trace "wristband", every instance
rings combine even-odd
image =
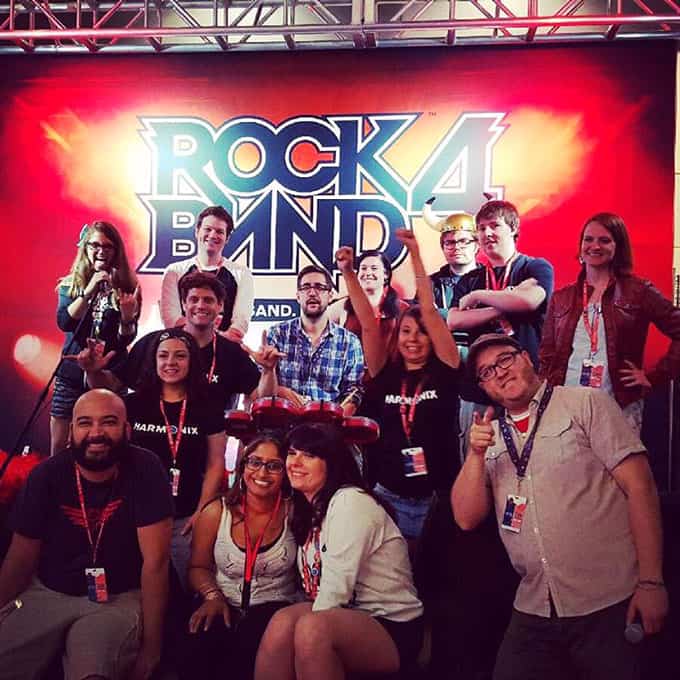
[[[665,588],[665,584],[664,581],[658,580],[648,579],[638,580],[637,587],[644,590],[651,590],[659,588]]]
[[[221,590],[217,588],[210,590],[203,594],[202,595],[204,601],[215,600],[221,600],[225,599],[223,594]]]

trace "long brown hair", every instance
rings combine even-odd
[[[59,279],[57,289],[63,286],[67,286],[69,295],[75,297],[83,292],[95,271],[86,251],[88,242],[95,232],[99,232],[112,242],[114,249],[112,285],[115,290],[119,288],[125,292],[130,293],[134,292],[138,284],[137,277],[129,264],[122,238],[114,225],[104,221],[94,221],[83,228],[78,246],[78,251],[68,275]],[[114,298],[117,303],[117,297],[114,292]]]

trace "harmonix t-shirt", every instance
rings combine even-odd
[[[435,490],[447,495],[460,467],[458,433],[458,394],[459,372],[433,357],[424,369],[409,371],[391,362],[369,383],[360,413],[377,421],[380,425],[381,435],[379,441],[367,448],[365,459],[368,477],[400,496],[414,498],[426,498]],[[404,431],[400,410],[402,399],[402,380],[406,381],[404,403],[407,415],[411,409],[416,388],[423,378],[422,390],[417,399],[410,440]],[[423,448],[427,473],[408,476],[412,471],[408,457],[402,451],[417,447]]]
[[[180,470],[179,492],[175,499],[175,516],[180,517],[189,516],[196,511],[201,492],[207,459],[207,436],[224,431],[224,417],[222,411],[212,402],[193,402],[189,399],[175,467]],[[132,431],[132,440],[138,445],[148,449],[157,455],[166,471],[168,485],[170,478],[170,469],[173,463],[164,419],[160,409],[160,401],[142,393],[132,393],[125,398],[128,416]],[[173,436],[176,436],[181,410],[182,402],[164,402],[165,411]]]
[[[234,394],[250,394],[257,386],[260,376],[257,366],[239,344],[218,335],[216,340],[215,367],[210,377],[209,394],[221,409],[230,408]],[[132,389],[144,388],[140,381],[150,366],[152,371],[156,363],[152,354],[156,339],[162,331],[156,331],[139,339],[131,349],[126,361],[112,369],[113,374],[122,382]],[[200,348],[199,352],[205,373],[209,374],[213,361],[213,343],[209,342],[205,347]]]
[[[136,530],[172,516],[172,504],[167,477],[155,455],[131,445],[121,460],[117,479],[102,483],[92,483],[81,476],[86,513],[93,539],[98,535],[103,521],[104,526],[97,553],[96,565],[91,564],[92,553],[77,490],[74,461],[68,449],[43,462],[31,472],[17,499],[10,521],[12,530],[28,538],[42,540],[37,576],[47,588],[77,597],[87,594],[85,569],[94,566],[105,568],[109,593],[115,594],[139,588],[142,560]]]

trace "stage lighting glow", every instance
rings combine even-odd
[[[14,348],[14,360],[21,364],[25,365],[34,361],[40,354],[42,346],[40,339],[36,336],[31,334],[20,336],[16,342]]]

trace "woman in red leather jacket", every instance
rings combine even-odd
[[[632,254],[628,234],[622,218],[615,214],[602,212],[588,218],[581,232],[579,260],[583,266],[576,282],[554,292],[548,307],[539,354],[541,375],[554,385],[582,385],[605,389],[616,399],[631,423],[639,431],[642,413],[642,398],[645,390],[679,376],[680,372],[680,311],[649,282],[632,274]],[[648,329],[650,322],[671,339],[669,350],[651,370],[646,371],[641,368]]]

